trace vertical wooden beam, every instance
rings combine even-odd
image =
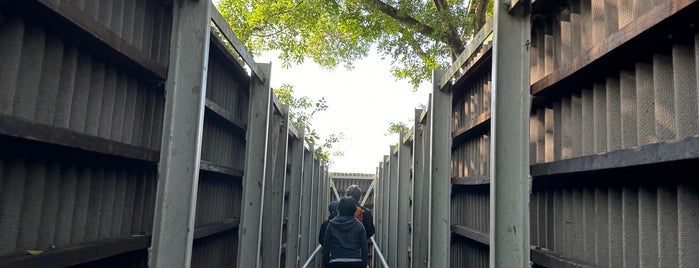
[[[399,184],[398,171],[398,154],[393,152],[395,152],[398,145],[390,145],[390,153],[389,194],[389,212],[388,216],[389,224],[389,243],[387,257],[388,264],[393,267],[397,267],[398,257],[398,216],[398,201],[399,203],[398,194],[399,189],[398,184]]]
[[[410,155],[412,150],[411,145],[403,143],[402,139],[407,133],[400,133],[399,140],[398,160],[397,199],[398,225],[394,226],[397,231],[397,267],[409,267],[408,261],[409,238],[410,234],[409,229],[409,216],[410,202],[409,197],[412,187],[412,181],[410,178],[410,168],[412,163]]]
[[[423,204],[426,200],[423,189],[426,187],[426,182],[427,178],[424,173],[424,138],[425,124],[419,121],[422,113],[422,109],[416,109],[415,112],[414,138],[413,147],[413,180],[414,184],[413,217],[412,254],[412,267],[417,268],[422,267],[426,267],[427,251],[427,226],[425,223],[428,217],[423,209]]]
[[[287,268],[299,267],[300,245],[299,239],[304,239],[304,236],[299,236],[301,227],[302,218],[300,218],[300,213],[302,202],[302,196],[301,194],[302,186],[304,150],[304,136],[305,132],[302,127],[299,131],[297,139],[293,141],[288,153],[291,164],[290,177],[289,181],[291,184],[289,198],[288,228],[286,256],[285,264]]]
[[[317,215],[317,211],[316,207],[318,195],[316,190],[318,186],[317,183],[318,166],[317,161],[314,156],[314,147],[312,144],[311,149],[311,159],[310,159],[312,167],[309,171],[310,173],[311,187],[309,188],[310,194],[310,201],[308,205],[309,215],[309,236],[307,237],[308,249],[308,258],[315,248],[317,243],[317,234],[318,230],[316,228]]]
[[[383,233],[384,244],[382,248],[383,251],[388,263],[388,258],[387,254],[389,254],[390,238],[389,230],[390,228],[390,191],[390,174],[391,170],[390,165],[390,159],[388,155],[384,155],[384,175],[383,182],[384,180],[383,189],[384,194],[383,201]]]
[[[312,146],[309,150],[304,148],[303,155],[303,179],[301,193],[301,198],[302,196],[300,211],[301,212],[300,219],[301,224],[299,258],[301,264],[308,259],[309,252],[310,228],[310,221],[311,215],[310,206],[312,195],[312,179],[313,161]]]
[[[530,24],[529,5],[522,5],[508,13],[508,1],[500,0],[495,2],[494,17],[495,25],[494,29],[492,74],[493,74],[491,125],[490,198],[490,267],[530,267],[529,193],[530,189],[529,168],[529,118],[531,99],[529,92],[529,52]]]
[[[162,143],[158,172],[160,176],[158,181],[151,251],[149,262],[150,267],[190,267],[198,182],[206,88],[206,84],[209,50],[209,39],[211,8],[210,2],[174,1],[173,31],[171,40],[169,78],[166,83],[166,96]]]
[[[429,257],[431,249],[430,245],[431,237],[431,204],[432,204],[431,197],[432,188],[431,175],[431,169],[432,149],[431,144],[432,118],[432,94],[429,94],[427,105],[428,110],[424,120],[423,139],[423,152],[422,156],[423,162],[423,176],[425,181],[423,189],[423,197],[422,212],[425,216],[423,224],[426,228],[426,239],[422,248],[423,252],[419,254],[424,258],[422,262],[424,266],[429,267]]]
[[[440,89],[438,82],[444,72],[435,70],[432,75],[433,77],[433,89],[432,102],[430,106],[431,112],[431,119],[432,126],[430,130],[430,145],[431,149],[430,172],[431,191],[430,240],[429,267],[449,267],[450,259],[450,243],[451,233],[450,229],[451,197],[451,173],[450,169],[451,147],[452,138],[451,133],[452,128],[451,119],[452,95],[450,86],[447,86],[444,90]]]
[[[249,102],[249,113],[248,126],[246,134],[246,144],[245,163],[243,181],[243,191],[241,213],[241,221],[239,229],[238,262],[237,267],[257,267],[259,259],[259,253],[261,235],[263,191],[266,177],[272,175],[266,174],[267,156],[267,142],[269,134],[268,129],[270,122],[271,99],[270,78],[262,78],[263,83],[258,79],[251,79],[251,84]],[[266,74],[271,74],[271,64],[259,64]]]
[[[270,165],[268,161],[267,172],[274,175],[266,182],[264,190],[261,252],[261,260],[260,265],[263,267],[279,267],[280,263],[281,242],[283,218],[284,196],[284,190],[286,174],[286,164],[288,141],[288,107],[284,106],[280,115],[275,115],[269,130],[272,135],[269,140],[268,151],[269,158],[274,160]],[[274,109],[269,111],[273,113]]]

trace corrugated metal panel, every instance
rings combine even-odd
[[[451,255],[450,253],[451,262],[450,267],[467,267],[471,268],[482,267],[489,267],[489,253],[488,246],[453,235],[451,243]]]
[[[242,192],[242,187],[238,181],[224,175],[211,172],[202,172],[200,175],[200,180],[197,197],[197,211],[195,219],[195,226],[201,226],[219,222],[228,219],[240,217],[240,212]]]
[[[46,32],[44,28],[33,23],[27,24],[25,18],[15,16],[3,17],[3,22],[0,26],[0,60],[4,62],[0,76],[0,114],[9,115],[42,124],[69,129],[76,132],[138,146],[156,149],[160,147],[161,126],[164,101],[162,88],[149,81],[139,78],[117,64],[106,61],[102,56],[92,53],[88,47],[82,47],[73,40],[62,39],[59,35]]]
[[[374,180],[362,179],[348,179],[336,178],[332,178],[337,188],[338,193],[341,197],[345,195],[345,192],[348,187],[352,185],[358,185],[362,190],[363,198],[370,186],[373,181]],[[335,199],[334,194],[331,193],[331,197],[333,200]]]
[[[571,181],[583,179],[590,179],[588,183],[575,183],[563,185],[559,183],[542,183],[536,184],[532,194],[532,244],[577,260],[595,264],[604,267],[620,267],[659,266],[677,267],[680,262],[687,265],[696,263],[696,259],[679,252],[696,252],[699,239],[699,234],[684,232],[680,230],[695,230],[699,217],[694,208],[688,210],[688,206],[696,204],[699,185],[680,182],[689,180],[689,174],[682,175],[678,174],[669,182],[651,182],[663,173],[662,168],[648,170],[628,172],[629,177],[619,178],[617,174],[595,174],[593,178],[586,176],[570,176],[565,179]]]
[[[224,232],[211,236],[202,238],[195,240],[192,255],[192,262],[191,267],[235,267],[237,258],[238,232],[237,230],[233,230]]]
[[[0,237],[4,241],[0,247],[0,257],[10,258],[27,250],[64,250],[88,243],[98,246],[107,240],[126,239],[151,234],[156,183],[155,157],[150,156],[129,160],[119,156],[120,150],[137,150],[157,156],[160,142],[164,103],[162,84],[123,64],[124,60],[96,47],[107,45],[68,23],[68,19],[57,16],[43,17],[44,11],[36,9],[36,14],[21,11],[22,6],[29,3],[4,4],[0,26],[0,107],[0,116],[10,123],[0,140],[2,145],[0,170]],[[103,1],[103,8],[94,10],[94,17],[118,35],[130,40],[145,40],[142,35],[133,34],[143,25],[132,21],[139,10],[135,1]],[[170,29],[170,10],[160,2],[152,1],[148,20],[159,20],[157,34],[149,34],[146,39],[159,39],[148,43],[149,55],[163,65],[167,64]],[[82,266],[119,267],[127,266],[144,267],[146,260],[145,251],[120,254],[140,247],[112,253],[118,255]],[[70,252],[59,256],[60,262],[73,264],[109,256],[97,251],[71,259]],[[90,152],[81,150],[84,142],[103,149]],[[6,134],[14,131],[23,131],[28,134]],[[125,8],[130,2],[132,9]],[[85,15],[78,12],[74,16]]]
[[[127,238],[134,234],[143,234],[151,232],[156,179],[156,174],[152,167],[140,167],[131,163],[108,158],[95,161],[94,156],[56,151],[38,151],[41,147],[28,145],[16,148],[17,141],[11,141],[14,145],[3,142],[3,146],[12,150],[2,150],[2,192],[0,199],[0,235],[4,241],[0,247],[0,256],[22,252],[26,250],[47,250],[103,240],[111,238]]]
[[[202,139],[201,160],[217,168],[204,168],[200,173],[195,224],[197,229],[205,228],[216,229],[195,241],[193,250],[192,267],[234,267],[237,259],[237,229],[241,211],[242,191],[241,178],[245,160],[245,126],[247,122],[249,94],[249,79],[244,71],[233,58],[220,39],[212,34],[207,79],[207,102],[218,107],[209,111],[205,115]],[[226,223],[232,220],[236,222],[231,225]]]
[[[680,231],[684,229],[698,230],[687,219],[697,220],[697,213],[681,209],[696,203],[697,186],[689,177],[693,172],[696,161],[690,152],[671,164],[657,163],[667,161],[664,153],[669,143],[694,140],[699,132],[697,69],[699,63],[698,38],[696,31],[685,26],[695,22],[697,3],[670,1],[618,1],[577,0],[566,4],[557,3],[544,17],[538,15],[532,31],[536,57],[532,56],[532,84],[536,87],[547,79],[556,79],[564,71],[571,74],[568,80],[536,91],[550,90],[556,93],[540,93],[541,102],[534,105],[531,131],[534,167],[543,167],[549,164],[577,165],[596,157],[607,157],[603,162],[614,163],[609,171],[594,171],[597,167],[585,164],[574,170],[580,175],[573,175],[565,171],[549,173],[535,180],[531,201],[531,222],[532,244],[560,255],[575,263],[589,263],[604,267],[692,267],[697,261],[681,252],[699,252],[698,234]],[[626,46],[621,50],[634,50],[634,53],[614,51],[608,56],[581,65],[598,54],[597,50],[606,46]],[[649,27],[648,35],[629,36],[635,31],[632,27]],[[648,146],[658,146],[657,156],[642,155]],[[647,24],[650,17],[666,16],[657,25]],[[614,44],[616,38],[632,38],[625,44]],[[565,36],[565,27],[571,27],[571,40]],[[569,44],[572,48],[570,56],[562,55]],[[635,164],[633,157],[650,159]],[[628,152],[623,158],[615,157],[616,152]],[[569,23],[561,13],[571,13]],[[553,68],[544,65],[553,60]],[[677,6],[688,6],[676,10]]]
[[[477,55],[472,61],[482,61],[482,64],[470,64],[471,68],[467,71],[470,75],[462,77],[453,90],[452,121],[451,182],[452,180],[451,211],[452,238],[450,251],[451,261],[451,267],[488,267],[489,259],[488,239],[490,216],[490,193],[489,181],[490,137],[491,81],[490,58]],[[490,44],[485,44],[481,49],[481,54],[487,54]]]
[[[244,164],[245,140],[244,134],[234,132],[231,128],[227,126],[224,120],[212,117],[207,117],[204,123],[204,128],[202,136],[202,148],[201,159],[207,161],[238,169],[242,169]]]
[[[61,1],[51,0],[60,5],[70,5],[78,9],[82,12],[113,32],[130,44],[139,49],[155,61],[165,66],[167,65],[169,53],[169,46],[172,16],[170,1],[154,0],[147,0],[143,1],[133,0],[94,0],[90,1],[80,0]]]
[[[469,187],[461,187],[457,190],[454,190],[452,194],[452,205],[451,209],[452,219],[451,223],[454,225],[465,226],[472,230],[487,234],[489,231],[489,211],[490,207],[489,188],[486,184],[485,186]]]

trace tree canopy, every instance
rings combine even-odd
[[[373,48],[384,57],[392,59],[391,73],[399,79],[408,79],[414,87],[429,79],[432,69],[445,68],[463,51],[465,44],[484,23],[488,15],[492,13],[492,1],[485,0],[271,0],[221,0],[217,6],[234,31],[253,53],[265,51],[278,51],[284,67],[302,63],[308,58],[324,67],[333,68],[339,65],[351,68],[353,62],[366,56]]]

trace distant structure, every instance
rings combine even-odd
[[[363,207],[373,208],[374,201],[375,179],[376,174],[360,173],[336,173],[333,172],[329,173],[330,183],[330,198],[333,200],[339,200],[339,198],[345,195],[345,191],[350,185],[357,184],[362,190],[362,198],[359,202]]]

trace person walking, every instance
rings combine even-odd
[[[368,260],[368,246],[366,233],[362,224],[358,220],[353,217],[356,210],[356,203],[354,199],[349,197],[344,197],[339,200],[338,209],[339,215],[332,219],[328,222],[323,244],[323,260],[327,260],[328,267],[333,268],[362,268],[367,266]]]
[[[338,214],[338,208],[339,202],[334,200],[332,201],[331,201],[328,207],[329,212],[329,216],[327,220],[322,223],[321,226],[318,238],[319,238],[319,242],[322,246],[323,244],[325,235],[329,221],[336,217]]]
[[[368,239],[375,234],[375,227],[373,221],[373,216],[371,210],[367,209],[360,205],[360,201],[362,196],[362,189],[357,185],[350,185],[346,190],[346,196],[350,197],[354,199],[356,203],[356,209],[354,215],[363,225],[365,229],[367,238]]]

